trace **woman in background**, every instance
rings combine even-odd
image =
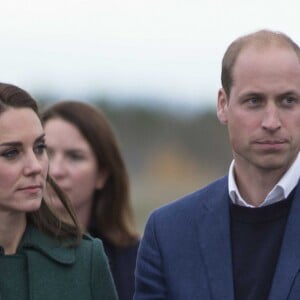
[[[117,299],[116,293],[106,257],[101,241],[87,236],[83,235],[69,201],[48,174],[49,164],[46,148],[45,133],[39,116],[36,102],[27,92],[13,85],[0,83],[0,275],[0,298],[8,300],[13,299],[23,300],[32,299],[96,300],[100,299],[113,300]],[[49,205],[51,194],[66,211],[64,222]]]
[[[50,173],[54,178],[57,184],[67,193],[71,200],[83,230],[95,237],[101,238],[110,263],[112,273],[120,300],[132,300],[134,291],[134,273],[139,239],[133,223],[133,218],[129,195],[129,182],[127,172],[114,134],[109,123],[100,110],[90,104],[74,101],[62,101],[51,106],[44,112],[43,119],[47,140],[50,163]]]

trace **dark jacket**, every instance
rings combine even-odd
[[[158,209],[152,213],[147,223],[138,254],[136,274],[136,289],[135,300],[158,300],[168,299],[176,300],[199,299],[207,300],[218,299],[234,300],[234,296],[231,252],[229,200],[228,191],[228,177],[226,176],[202,189],[179,200]],[[268,300],[300,300],[300,184],[295,189],[295,194],[288,218],[280,252]]]
[[[124,247],[118,247],[114,245],[106,239],[101,236],[96,230],[91,230],[89,231],[92,236],[97,237],[101,239],[103,243],[105,251],[108,257],[110,267],[116,287],[119,299],[120,300],[132,300],[134,292],[134,274],[136,263],[137,249],[138,251],[139,241],[134,244],[130,246]]]
[[[41,232],[31,225],[28,225],[21,243],[21,249],[17,250],[26,255],[27,262],[28,286],[29,300],[35,300],[116,300],[117,298],[114,286],[102,244],[99,239],[95,239],[85,236],[77,247],[68,247],[61,244],[57,241]]]

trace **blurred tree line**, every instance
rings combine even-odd
[[[138,227],[141,233],[149,212],[157,207],[182,196],[199,188],[227,172],[232,157],[228,141],[226,127],[220,124],[216,116],[216,112],[211,110],[200,111],[186,114],[165,108],[156,108],[152,106],[131,104],[121,105],[105,101],[89,101],[104,112],[111,124],[118,139],[130,176],[133,205]],[[41,100],[41,107],[48,106],[49,101]]]

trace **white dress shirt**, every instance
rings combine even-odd
[[[297,184],[300,177],[300,154],[298,154],[297,158],[288,170],[279,181],[268,194],[264,200],[259,206],[260,207],[269,205],[285,199],[294,188]],[[237,187],[234,175],[234,159],[230,166],[229,170],[228,179],[229,195],[233,203],[239,205],[249,207],[255,207],[255,206],[248,204],[241,196]]]

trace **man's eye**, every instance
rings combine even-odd
[[[288,104],[292,104],[298,101],[297,100],[295,97],[289,96],[287,97],[285,97],[283,101],[284,103]]]
[[[246,100],[245,102],[250,105],[254,106],[260,104],[261,102],[259,98],[256,97],[252,97],[247,99]]]

